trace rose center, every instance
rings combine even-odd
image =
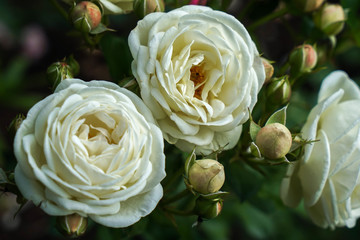
[[[201,96],[204,85],[205,78],[201,67],[197,65],[195,65],[191,67],[190,72],[190,79],[194,84],[194,90],[195,88],[194,97],[201,99]]]

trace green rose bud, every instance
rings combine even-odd
[[[272,80],[267,87],[266,92],[267,100],[272,104],[278,105],[282,105],[288,102],[290,98],[291,94],[291,85],[288,79],[288,76],[284,76],[284,77],[272,79]]]
[[[291,68],[290,72],[292,76],[296,76],[300,74],[309,72],[316,66],[318,57],[317,58],[317,53],[313,46],[312,46],[308,44],[304,44],[295,48],[290,54],[289,59],[289,61]]]
[[[222,201],[219,199],[207,199],[200,196],[200,197],[196,199],[195,207],[194,209],[194,213],[203,218],[207,219],[211,219],[217,217],[220,213],[222,209]]]
[[[223,186],[225,179],[224,166],[217,161],[210,159],[205,159],[201,160],[198,160],[190,167],[189,172],[189,182],[192,186],[194,190],[200,193],[205,194],[213,193],[218,191]]]
[[[317,9],[323,4],[324,0],[293,0],[294,5],[299,9],[304,12],[309,12],[313,11]]]
[[[273,123],[263,127],[256,135],[256,144],[260,150],[261,154],[270,159],[276,159],[283,158],[289,151],[291,147],[292,143],[292,139],[291,132],[283,124],[277,123]]]
[[[270,61],[264,58],[261,58],[261,59],[264,66],[266,79],[265,77],[265,83],[268,83],[271,79],[274,73],[274,68],[270,62]]]
[[[165,5],[163,0],[134,0],[133,4],[134,8],[134,12],[141,18],[145,17],[147,14],[155,12],[162,12],[164,11],[164,7]]]
[[[337,4],[334,4],[326,3],[314,14],[313,19],[316,26],[323,31],[326,35],[331,36],[336,35],[341,32],[344,26],[344,23],[346,19],[344,10],[341,5]]]
[[[79,3],[71,10],[70,17],[74,25],[74,27],[82,32],[88,33],[92,30],[96,28],[100,23],[102,18],[100,9],[97,5],[91,2],[87,1],[83,1]]]
[[[84,234],[87,228],[87,218],[85,218],[75,213],[70,215],[57,217],[57,221],[58,225],[57,226],[58,230],[66,236],[73,237],[78,237]]]
[[[46,74],[49,81],[53,86],[54,90],[58,84],[63,80],[69,78],[73,78],[72,69],[70,65],[63,61],[59,61],[52,64],[48,67]]]

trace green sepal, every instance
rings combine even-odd
[[[89,33],[94,35],[102,33],[109,31],[111,31],[115,32],[116,30],[108,28],[107,26],[102,23],[100,23],[97,27],[90,31]]]
[[[229,192],[219,191],[216,192],[207,194],[200,194],[203,198],[211,200],[218,200],[225,196],[229,194]]]
[[[253,121],[250,111],[249,110],[250,122],[250,126],[249,130],[250,136],[252,140],[253,141],[255,142],[256,141],[256,137],[261,128],[260,126]]]
[[[265,125],[265,126],[274,123],[279,123],[285,125],[286,125],[286,116],[287,104],[286,106],[272,114],[267,121]]]
[[[188,178],[188,174],[191,167],[195,162],[196,160],[195,147],[188,157],[185,162],[185,174],[186,178]]]
[[[256,158],[261,158],[261,156],[262,158],[261,153],[258,147],[255,143],[256,142],[251,142],[250,146],[250,150],[253,156],[258,157]]]

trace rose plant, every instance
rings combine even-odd
[[[318,103],[311,111],[305,124],[302,129],[302,138],[319,141],[305,146],[304,155],[300,160],[290,165],[281,186],[281,197],[285,204],[292,207],[296,207],[302,198],[306,209],[314,223],[324,228],[328,227],[333,228],[340,226],[353,227],[360,214],[360,181],[359,177],[360,167],[360,89],[343,71],[335,71],[325,78],[321,86],[318,98]]]
[[[33,106],[17,131],[14,142],[14,150],[18,163],[15,170],[15,181],[24,197],[32,201],[50,215],[60,216],[76,213],[84,217],[88,217],[101,224],[112,227],[125,227],[134,223],[154,209],[162,196],[162,189],[160,182],[165,176],[165,157],[163,153],[163,137],[149,110],[135,94],[112,83],[104,81],[96,81],[86,82],[75,79],[66,79],[59,84],[54,93]]]
[[[256,47],[245,28],[237,19],[226,13],[202,6],[188,5],[166,13],[152,13],[137,23],[137,27],[130,33],[128,41],[133,58],[132,71],[140,86],[141,96],[154,115],[167,141],[175,145],[182,150],[189,152],[196,146],[196,153],[208,154],[222,148],[228,149],[234,147],[238,141],[242,130],[242,124],[249,119],[249,112],[254,106],[257,100],[257,95],[265,79],[264,67]]]

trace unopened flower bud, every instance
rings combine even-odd
[[[316,66],[318,57],[317,58],[317,53],[313,46],[308,44],[304,44],[295,48],[290,54],[289,58],[289,62],[291,67],[291,74],[292,76],[296,76],[300,74],[309,72]]]
[[[100,24],[101,20],[101,12],[98,6],[95,4],[91,2],[87,1],[83,1],[79,3],[72,9],[72,10],[70,14],[71,19],[74,25],[74,27],[82,32],[86,32],[87,33],[91,31],[97,27]]]
[[[54,88],[63,80],[69,78],[73,78],[72,69],[70,65],[63,61],[59,61],[52,64],[48,67],[46,74],[47,74],[47,78]]]
[[[256,144],[260,150],[261,154],[270,159],[278,159],[284,157],[289,151],[291,147],[292,143],[292,138],[291,133],[285,125],[278,123],[273,123],[265,126],[259,131],[256,137]]]
[[[324,0],[295,0],[293,1],[295,5],[298,9],[299,9],[304,12],[309,12],[313,11],[317,9],[323,4]]]
[[[75,213],[70,215],[57,217],[57,223],[58,223],[57,227],[61,233],[65,234],[66,236],[73,237],[78,237],[84,234],[87,228],[87,218],[85,218]]]
[[[14,137],[21,124],[25,118],[26,117],[22,114],[18,114],[11,122],[9,126],[9,132],[11,137]]]
[[[222,201],[219,199],[207,199],[200,196],[200,197],[196,199],[195,207],[194,209],[194,213],[203,218],[207,219],[211,219],[217,217],[220,213],[222,209]]]
[[[141,18],[145,17],[146,15],[155,12],[163,12],[165,4],[164,5],[164,0],[134,0],[133,4],[134,12]]]
[[[313,19],[316,26],[323,31],[326,35],[330,36],[337,35],[343,29],[345,20],[346,20],[345,14],[344,10],[341,5],[337,4],[334,4],[326,3],[318,11],[314,13]]]
[[[283,76],[285,77],[277,78],[272,80],[267,87],[266,92],[267,99],[271,104],[280,105],[287,103],[289,101],[291,94],[291,85],[289,81],[287,76]]]
[[[274,68],[270,62],[270,61],[264,58],[261,58],[263,64],[265,69],[265,74],[266,78],[265,79],[265,83],[268,83],[271,79],[274,73]]]
[[[203,194],[207,194],[217,192],[222,186],[224,184],[225,178],[224,168],[222,164],[215,160],[209,159],[205,159],[201,160],[197,160],[190,168],[189,173],[189,181],[195,191]]]

